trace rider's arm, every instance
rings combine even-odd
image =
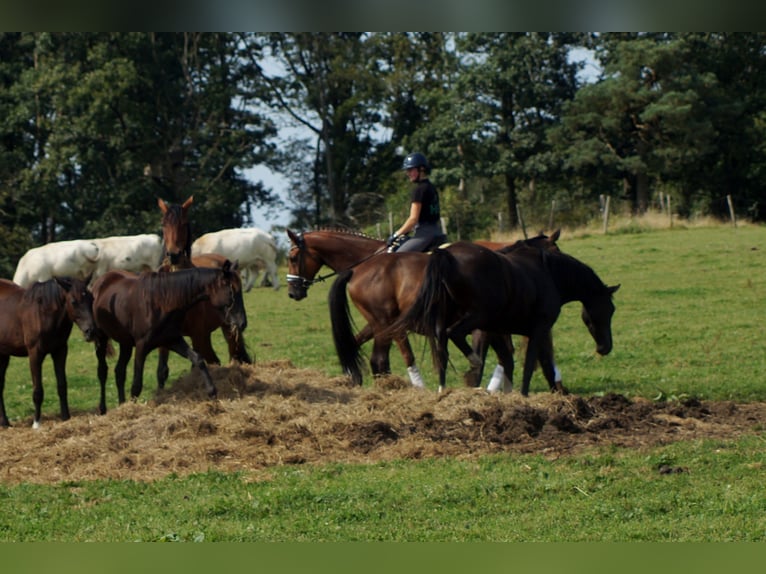
[[[410,213],[407,219],[395,233],[394,235],[397,236],[403,235],[413,230],[418,222],[422,206],[421,202],[411,202]]]

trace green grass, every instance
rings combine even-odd
[[[472,461],[448,459],[386,463],[368,466],[276,467],[263,476],[209,473],[187,477],[170,476],[154,483],[103,481],[52,485],[0,485],[0,541],[161,541],[349,541],[353,540],[446,541],[766,541],[766,498],[763,494],[764,435],[734,440],[680,443],[645,450],[601,449],[552,461],[540,456],[491,456]],[[584,395],[611,392],[662,400],[693,396],[709,400],[766,401],[763,302],[766,298],[766,275],[763,271],[766,228],[758,226],[683,229],[677,225],[674,230],[566,237],[559,241],[561,248],[591,265],[608,285],[620,283],[613,322],[614,350],[608,357],[595,357],[594,345],[579,318],[579,304],[566,306],[553,332],[557,361],[569,390]],[[332,345],[326,301],[328,282],[311,287],[307,300],[290,301],[285,290],[255,289],[245,296],[250,324],[245,336],[257,362],[289,359],[298,367],[313,368],[333,377],[340,374]],[[72,414],[95,411],[98,394],[93,350],[76,331],[71,339],[68,369]],[[12,358],[5,391],[7,411],[14,425],[31,424],[31,392],[27,359]],[[59,416],[50,359],[46,362],[44,415]],[[412,339],[429,387],[437,386],[422,337]],[[155,354],[147,363],[143,397],[151,397],[155,384]],[[457,386],[465,363],[453,350],[448,384]],[[184,360],[171,356],[171,379],[189,370]],[[656,470],[664,463],[685,468],[685,472],[664,476]],[[532,380],[532,392],[541,392],[547,387],[538,371]],[[399,352],[392,351],[392,369],[405,376]],[[108,405],[117,404],[110,372]],[[216,347],[225,358],[224,342],[217,337]]]
[[[0,502],[5,510],[0,516],[0,540],[101,541],[485,541],[763,541],[766,537],[766,499],[762,493],[764,439],[752,437],[738,441],[679,443],[647,452],[613,449],[552,461],[536,455],[486,457],[472,462],[449,459],[384,463],[369,466],[332,464],[322,467],[285,467],[272,470],[267,478],[252,482],[246,475],[213,472],[182,478],[171,476],[151,484],[108,481],[0,488]],[[663,475],[657,471],[660,464],[683,465],[687,472]]]

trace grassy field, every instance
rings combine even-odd
[[[550,460],[544,456],[494,456],[472,461],[447,459],[359,466],[277,467],[262,476],[211,472],[187,477],[171,476],[155,483],[105,481],[47,486],[0,486],[0,541],[352,541],[766,541],[766,497],[763,492],[765,434],[743,439],[681,443],[641,450],[610,449]],[[763,271],[766,229],[759,226],[688,228],[677,225],[673,230],[563,235],[559,247],[592,266],[607,284],[620,283],[613,322],[614,350],[608,357],[596,357],[593,342],[579,318],[579,304],[567,305],[554,330],[557,363],[571,392],[584,395],[612,392],[655,400],[677,400],[692,396],[707,400],[766,401],[763,302],[766,298],[766,276]],[[297,303],[288,299],[286,290],[255,289],[245,296],[250,324],[245,335],[257,361],[284,360],[334,376],[340,375],[331,341],[326,300],[329,282],[312,287],[308,299]],[[76,331],[71,341],[68,368],[71,406],[74,412],[94,411],[98,396],[93,350]],[[8,372],[5,395],[10,421],[16,426],[31,423],[32,404],[27,359],[13,358]],[[435,376],[422,338],[412,339],[429,387],[436,389]],[[59,413],[50,361],[45,369],[46,415]],[[448,385],[458,385],[465,363],[454,351]],[[143,400],[152,396],[156,358],[148,360]],[[689,472],[666,476],[655,473],[662,462],[684,466]],[[188,370],[188,364],[172,356],[170,379]],[[548,388],[539,372],[532,379],[532,393]],[[117,402],[111,377],[106,398],[111,409]],[[392,369],[404,376],[401,358],[393,351]],[[225,358],[223,341],[217,338],[219,353]]]

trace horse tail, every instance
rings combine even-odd
[[[349,270],[340,274],[331,286],[328,297],[333,337],[337,354],[343,371],[351,376],[353,383],[362,385],[362,360],[359,348],[353,330],[353,322],[350,312],[346,288],[353,275],[353,270]]]
[[[450,288],[454,281],[457,270],[457,261],[452,253],[444,249],[435,249],[429,257],[424,277],[415,300],[408,310],[399,317],[388,329],[388,333],[395,337],[403,335],[410,331],[423,335],[428,341],[430,346],[435,365],[438,367],[441,362],[436,344],[439,337],[447,327],[446,322],[450,312],[457,303]]]

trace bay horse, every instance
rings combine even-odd
[[[167,271],[196,267],[221,268],[227,258],[217,254],[207,253],[192,257],[192,235],[189,217],[189,210],[194,201],[192,195],[181,204],[170,204],[158,198],[158,204],[162,214],[161,224],[162,228],[163,260],[160,270]],[[226,318],[206,301],[201,301],[192,312],[187,314],[183,326],[183,334],[190,337],[193,347],[205,360],[209,364],[221,364],[220,359],[212,346],[211,333],[220,328],[228,347],[230,361],[251,364],[253,361],[246,347],[243,332],[247,325],[247,319],[240,325],[227,323]],[[168,376],[168,350],[160,347],[157,374],[159,388],[163,388]]]
[[[119,357],[114,370],[119,403],[125,402],[125,385],[127,364],[135,347],[134,370],[130,396],[137,399],[143,388],[143,374],[146,357],[153,349],[163,347],[169,349],[186,358],[201,371],[209,397],[216,397],[216,390],[203,357],[187,344],[183,337],[185,318],[200,301],[206,301],[231,323],[241,327],[246,320],[241,294],[242,286],[236,263],[227,262],[220,269],[204,268],[181,269],[174,272],[145,272],[139,275],[124,271],[109,271],[93,283],[93,313],[98,330],[96,336],[96,351],[98,362],[98,376],[101,388],[99,411],[103,415],[106,411],[105,388],[108,369],[106,361],[110,340],[116,341],[119,346]]]
[[[354,345],[350,313],[346,292],[367,321],[376,341],[382,342],[381,347],[387,350],[391,340],[403,337],[405,332],[391,332],[390,327],[412,304],[424,277],[429,255],[425,253],[410,254],[405,252],[383,259],[379,257],[364,261],[339,275],[330,290],[329,302],[334,341],[339,360],[345,372],[350,373],[352,380],[361,381],[361,359],[359,355],[359,345]],[[512,376],[514,351],[510,334],[498,333],[482,333],[478,330],[473,334],[478,352],[465,355],[469,362],[469,369],[464,375],[464,383],[469,386],[479,386],[481,379],[487,347],[493,348],[498,357],[499,365],[496,371]],[[513,251],[517,245],[532,245],[549,250],[558,250],[556,242],[559,236],[558,230],[552,237],[541,234],[531,239],[520,240],[513,244],[489,242],[480,243],[493,247],[503,247]],[[439,392],[444,390],[444,381],[440,381]],[[371,364],[375,375],[374,351]],[[507,390],[511,383],[506,383]]]
[[[58,277],[42,282],[36,282],[25,288],[0,278],[0,426],[9,427],[3,396],[7,369],[11,356],[28,356],[32,381],[34,410],[33,428],[39,428],[41,419],[41,409],[44,396],[42,373],[42,365],[46,356],[50,355],[53,362],[60,405],[61,420],[70,419],[67,394],[66,362],[68,353],[68,340],[75,323],[84,334],[87,341],[92,341],[95,335],[95,326],[92,310],[93,297],[87,288],[90,277],[84,280],[65,277]]]
[[[459,242],[432,253],[416,300],[406,313],[390,328],[393,333],[412,330],[423,333],[429,340],[441,384],[443,384],[448,356],[447,339],[453,340],[466,357],[476,355],[465,339],[468,334],[478,329],[492,333],[522,334],[528,338],[521,390],[523,397],[528,395],[531,376],[538,359],[550,386],[555,384],[552,348],[545,346],[562,305],[577,299],[583,304],[582,318],[596,344],[596,351],[603,356],[612,350],[611,320],[615,310],[612,297],[620,286],[606,286],[590,267],[567,254],[528,247],[515,250],[507,255],[471,243]]]
[[[355,232],[331,230],[320,230],[298,234],[288,229],[287,233],[292,245],[288,257],[288,295],[295,300],[305,299],[309,286],[339,273],[329,295],[334,340],[341,365],[357,385],[362,383],[360,346],[373,338],[373,348],[370,359],[370,365],[373,375],[390,373],[389,351],[392,342],[397,342],[413,386],[421,387],[425,385],[415,363],[415,357],[406,334],[388,335],[385,330],[411,303],[421,281],[428,255],[424,253],[386,253],[386,243]],[[484,339],[507,364],[512,360],[513,348],[509,337],[502,339]],[[348,285],[348,294],[367,322],[357,334],[353,335],[346,293]],[[333,274],[314,278],[325,264],[332,269]],[[472,363],[473,378],[479,376],[480,365]],[[542,236],[534,240],[546,239],[555,248],[557,233],[552,239]],[[498,242],[497,247],[508,245]]]

